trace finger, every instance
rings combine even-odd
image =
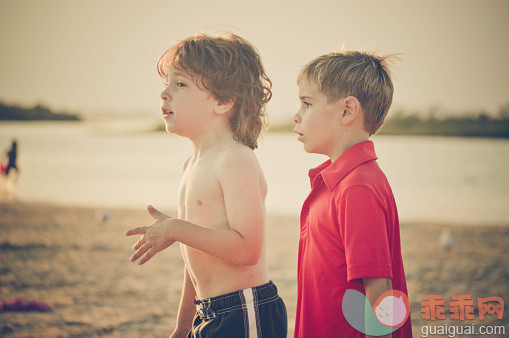
[[[151,246],[147,244],[144,244],[142,247],[131,256],[130,261],[133,262],[137,260],[139,258],[149,250]]]
[[[145,226],[141,226],[139,227],[130,229],[124,232],[125,236],[130,236],[140,234],[145,234],[146,232],[147,227]]]
[[[133,247],[133,250],[137,250],[143,245],[147,242],[146,241],[145,235],[141,237]]]
[[[138,264],[141,265],[145,263],[153,257],[158,251],[153,247],[147,252],[147,253],[139,262]]]
[[[152,217],[156,219],[160,219],[162,217],[167,216],[156,209],[151,205],[149,205],[147,209],[149,213]]]

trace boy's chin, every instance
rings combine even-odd
[[[304,147],[303,147],[305,151],[305,152],[310,153],[318,153],[315,149],[308,145],[304,144]]]
[[[173,134],[176,134],[175,128],[171,124],[165,123],[165,128],[166,132]]]
[[[170,125],[166,125],[166,129],[165,127],[167,133],[182,137],[190,139],[189,138],[189,136],[185,133],[182,132],[182,130],[176,129],[174,128]]]
[[[325,155],[327,154],[319,149],[304,145],[304,151],[307,153],[312,154]]]

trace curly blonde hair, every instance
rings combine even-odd
[[[305,79],[318,85],[320,92],[326,96],[329,103],[350,96],[356,97],[362,105],[364,112],[364,129],[371,135],[375,134],[382,126],[387,115],[392,102],[394,88],[391,78],[389,63],[393,63],[399,60],[398,54],[394,54],[383,56],[378,56],[372,53],[356,51],[343,51],[324,54],[311,61],[303,68],[298,77],[298,83]]]
[[[165,79],[170,67],[184,71],[193,76],[197,84],[201,79],[201,86],[210,92],[220,102],[234,101],[233,108],[234,112],[230,119],[230,124],[234,135],[234,139],[241,142],[252,149],[257,148],[257,140],[262,130],[267,124],[266,119],[265,106],[272,96],[271,88],[273,84],[266,74],[259,54],[254,46],[241,37],[231,33],[226,35],[216,36],[205,34],[195,35],[179,41],[166,51],[158,60],[157,69],[160,76]]]

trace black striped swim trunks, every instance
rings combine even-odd
[[[249,338],[267,337],[282,338],[287,337],[287,316],[285,304],[279,296],[275,285],[271,280],[268,284],[237,291],[213,298],[198,299],[193,302],[197,305],[197,312],[194,318],[192,330],[188,333],[188,338],[196,337]]]

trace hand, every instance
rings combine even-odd
[[[130,257],[131,262],[135,261],[145,254],[145,256],[137,263],[140,265],[144,264],[160,251],[164,250],[175,242],[171,237],[171,227],[170,223],[172,218],[160,212],[150,205],[149,205],[147,209],[150,215],[156,219],[155,223],[149,226],[143,226],[127,230],[124,234],[127,236],[138,235],[143,235],[134,246],[133,249],[137,251]]]

